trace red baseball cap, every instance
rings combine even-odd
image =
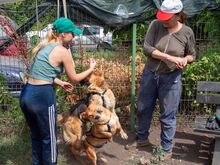
[[[170,19],[174,14],[175,13],[169,13],[163,12],[163,11],[159,9],[157,12],[156,18],[162,21],[165,21]]]
[[[157,16],[156,14],[157,19],[161,20],[163,21],[168,20],[175,14],[180,12],[181,10],[182,12],[183,6],[183,5],[181,1],[179,0],[164,0],[161,5],[160,9],[157,12]]]

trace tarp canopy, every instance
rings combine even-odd
[[[3,4],[16,2],[21,1],[25,1],[23,0],[0,0],[0,5]]]
[[[52,0],[47,0],[47,3],[39,4],[38,7],[39,9],[38,14],[43,16],[44,10],[40,10],[46,6],[57,5],[57,2],[59,1],[59,8],[58,8],[60,12],[59,16],[64,16],[64,12],[63,1],[66,1],[67,16],[73,20],[78,23],[93,24],[105,25],[111,27],[120,27],[128,25],[134,23],[143,22],[152,19],[163,0]],[[218,10],[220,9],[220,3],[215,2],[218,0],[182,0],[184,7],[184,11],[191,17],[198,14],[207,9]],[[22,0],[7,0],[6,2],[20,1]],[[5,9],[1,5],[0,8]],[[9,8],[4,10],[10,10]],[[33,17],[32,22],[33,24]]]
[[[128,25],[135,22],[142,22],[152,18],[162,2],[162,0],[89,0],[91,1],[85,0],[67,0],[68,8],[68,16],[73,19],[80,22],[87,22],[88,16],[92,19],[88,19],[96,23],[103,24],[108,26],[115,27],[119,27],[123,26]],[[214,0],[182,0],[184,7],[184,11],[191,17],[197,14],[206,9],[213,9],[220,10],[220,4],[215,2]],[[51,0],[51,2],[55,2],[57,0]]]
[[[37,20],[37,15],[39,20],[42,16],[43,18],[44,13],[48,12],[52,5],[57,5],[60,12],[58,15],[63,16],[65,11],[67,11],[68,17],[73,20],[77,23],[93,24],[111,27],[115,28],[119,28],[125,26],[135,23],[143,22],[149,20],[153,18],[157,10],[162,2],[162,0],[66,0],[66,6],[63,5],[64,0],[51,0],[47,0],[47,2],[38,5],[38,14],[35,13],[29,20],[18,29],[16,30],[19,35],[24,35]],[[220,9],[220,3],[218,3],[214,0],[182,0],[184,7],[184,11],[186,11],[189,17],[196,15],[203,11],[207,9],[218,10]],[[3,0],[2,3],[19,1],[23,0]],[[11,9],[7,9],[0,5],[0,9],[12,12]],[[6,41],[3,45],[7,47],[11,41]],[[58,1],[60,5],[57,4]],[[13,12],[18,12],[17,10]],[[29,11],[30,9],[25,10]],[[0,48],[0,52],[2,51]]]

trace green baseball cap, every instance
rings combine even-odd
[[[78,29],[75,25],[71,20],[67,18],[62,17],[58,19],[53,22],[53,26],[56,32],[59,33],[67,32],[71,32],[78,35],[82,34],[82,30]]]

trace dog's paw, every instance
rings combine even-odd
[[[120,134],[121,138],[126,140],[127,138],[128,140],[128,135],[123,131],[121,131]]]
[[[113,138],[111,136],[108,140],[109,142],[113,142]]]
[[[102,153],[97,153],[97,160],[99,164],[104,165],[108,164],[108,160],[106,159]]]
[[[62,114],[57,114],[57,121],[58,125],[62,125],[64,122],[64,118]]]

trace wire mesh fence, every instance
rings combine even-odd
[[[77,27],[83,29],[83,34],[75,37],[73,42],[70,47],[76,65],[82,70],[85,66],[87,58],[92,57],[97,58],[97,69],[102,70],[107,81],[115,94],[117,101],[117,107],[120,111],[122,116],[128,120],[129,116],[129,110],[131,91],[131,41],[124,41],[116,42],[119,44],[114,44],[114,39],[111,31],[106,31],[106,26],[104,25],[96,24],[96,20],[92,16],[83,14],[83,11],[79,11],[76,6],[75,15],[69,17],[76,23]],[[0,109],[7,109],[8,105],[4,95],[8,90],[14,97],[19,97],[19,93],[22,87],[22,73],[26,73],[31,62],[29,56],[30,50],[41,40],[46,36],[46,34],[51,27],[47,26],[34,30],[29,27],[24,28],[23,37],[19,37],[16,30],[19,29],[15,23],[8,17],[1,16],[0,29],[0,43],[1,47],[0,60],[1,79],[0,104]],[[185,120],[179,120],[180,123],[190,123],[196,115],[205,113],[200,108],[205,106],[201,106],[195,104],[196,92],[196,81],[192,84],[188,84],[188,82],[183,80],[183,91],[179,111],[178,118],[180,119],[184,116]],[[210,22],[205,22],[203,23],[194,23],[192,27],[195,33],[199,55],[203,50],[215,51],[219,45],[218,36],[209,32],[204,31],[205,27]],[[77,86],[75,91],[69,95],[60,96],[60,103],[67,102],[71,105],[71,100],[83,98],[84,93],[81,88]],[[138,95],[139,82],[144,65],[144,61],[141,56],[137,56],[136,61],[136,92]],[[49,10],[54,12],[46,13],[48,15],[55,12],[58,6],[52,6]],[[35,28],[43,24],[39,21],[38,21]],[[48,19],[46,24],[52,23],[52,19]],[[212,109],[214,106],[207,106],[207,109]],[[10,41],[10,44],[4,44],[6,41]],[[190,86],[191,91],[185,91]],[[158,120],[157,114],[154,121]]]

